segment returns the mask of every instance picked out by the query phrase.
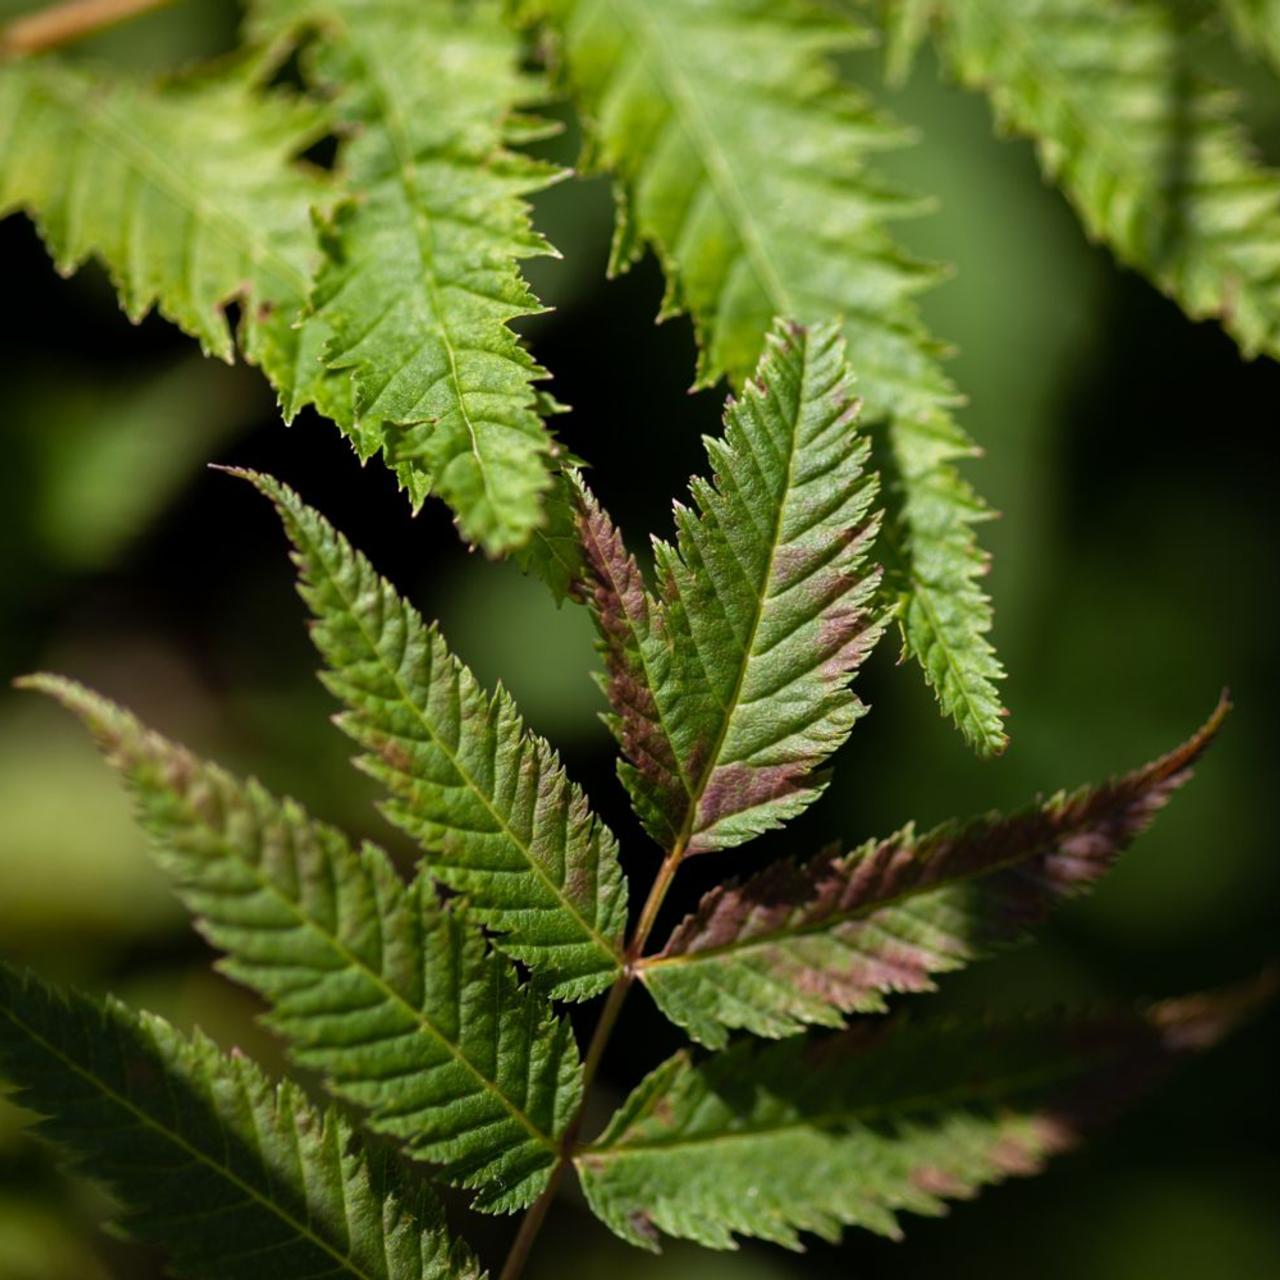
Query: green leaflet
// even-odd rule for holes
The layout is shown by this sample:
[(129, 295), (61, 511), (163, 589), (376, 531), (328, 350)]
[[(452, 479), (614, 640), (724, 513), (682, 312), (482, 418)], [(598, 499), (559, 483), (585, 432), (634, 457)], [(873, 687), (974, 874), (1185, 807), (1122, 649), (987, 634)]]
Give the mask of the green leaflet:
[[(241, 346), (274, 384), (287, 420), (310, 403), (337, 422), (364, 458), (381, 449), (416, 506), (432, 491), (453, 506), (462, 534), (494, 555), (521, 548), (548, 519), (542, 507), (558, 451), (544, 425), (534, 383), (544, 376), (507, 324), (541, 309), (516, 269), (519, 259), (552, 251), (531, 227), (524, 196), (559, 178), (561, 171), (505, 149), (538, 131), (514, 112), (541, 91), (519, 68), (519, 41), (503, 27), (498, 0), (459, 7), (440, 0), (262, 0), (253, 29), (276, 56), (307, 27), (323, 33), (307, 66), (322, 89), (338, 91), (332, 111), (260, 87), (272, 61), (256, 53), (230, 69), (157, 86), (40, 57), (0, 66), (0, 215), (23, 208), (35, 216), (61, 270), (71, 271), (90, 255), (102, 258), (132, 319), (154, 306), (216, 355), (230, 360), (234, 348), (222, 309), (235, 300), (242, 306)], [(333, 204), (338, 194), (322, 175), (293, 162), (333, 124), (351, 134), (342, 163), (353, 197), (328, 219), (323, 246), (317, 242), (311, 212)]]
[(979, 585), (989, 568), (989, 557), (978, 545), (972, 526), (991, 517), (990, 510), (953, 463), (978, 452), (951, 417), (939, 414), (928, 420), (899, 420), (879, 439), (875, 459), (882, 475), (888, 510), (883, 547), (886, 583), (897, 602), (904, 653), (918, 660), (941, 708), (980, 756), (1000, 754), (1006, 746), (1005, 712), (996, 686), (1005, 673), (988, 638), (992, 623), (991, 604)]
[(603, 1136), (575, 1159), (590, 1205), (609, 1227), (632, 1244), (657, 1249), (660, 1232), (720, 1249), (733, 1247), (735, 1233), (798, 1248), (802, 1230), (835, 1241), (843, 1226), (857, 1226), (897, 1238), (899, 1212), (940, 1214), (947, 1199), (964, 1198), (1009, 1176), (1035, 1173), (1046, 1158), (1074, 1142), (1080, 1127), (1125, 1101), (1173, 1053), (1213, 1042), (1234, 1014), (1211, 1001), (1159, 1006), (1147, 1020), (1130, 1016), (1072, 1021), (1043, 1019), (1002, 1026), (909, 1027), (883, 1034), (862, 1027), (822, 1041), (792, 1040), (765, 1046), (750, 1040), (698, 1064), (681, 1052), (650, 1075), (621, 1107)]
[(727, 409), (724, 438), (705, 441), (715, 479), (690, 481), (696, 510), (676, 505), (676, 543), (655, 542), (656, 597), (651, 596), (604, 512), (585, 495), (580, 527), (590, 574), (585, 584), (602, 639), (613, 726), (626, 758), (619, 771), (650, 834), (665, 848), (694, 854), (735, 846), (803, 811), (824, 785), (813, 772), (846, 738), (865, 709), (848, 684), (882, 630), (871, 604), (880, 576), (866, 561), (879, 521), (870, 511), (878, 483), (864, 471), (869, 446), (854, 428), (855, 411), (840, 332), (830, 324), (809, 331), (782, 323), (773, 332), (754, 379)]
[(866, 33), (803, 0), (711, 0), (547, 0), (539, 5), (559, 35), (562, 71), (590, 130), (589, 162), (619, 179), (619, 204), (614, 269), (624, 269), (646, 244), (655, 247), (669, 276), (664, 311), (689, 310), (700, 333), (698, 385), (710, 385), (725, 372), (736, 386), (752, 374), (775, 316), (806, 322), (843, 316), (862, 394), (876, 414), (896, 405), (919, 413), (950, 401), (952, 394), (909, 302), (938, 275), (934, 268), (912, 261), (888, 238), (885, 222), (920, 212), (924, 205), (891, 190), (868, 172), (867, 161), (876, 151), (903, 145), (908, 135), (875, 114), (860, 96), (840, 85), (824, 56), (866, 44)]
[(1280, 0), (1224, 0), (1222, 6), (1239, 44), (1247, 51), (1263, 58), (1276, 70), (1280, 72)]
[(498, 946), (530, 968), (557, 999), (582, 1000), (606, 988), (619, 973), (628, 899), (614, 836), (595, 816), (545, 740), (527, 731), (512, 700), (502, 688), (490, 697), (421, 617), (329, 523), (270, 477), (242, 473), (275, 503), (295, 550), (301, 593), (318, 622), (309, 632), (325, 662), (324, 683), (346, 708), (337, 723), (365, 750), (358, 763), (386, 786), (392, 798), (384, 807), (389, 818), (416, 838), (427, 852), (424, 866), (432, 877), (469, 896), (473, 916), (499, 934)]
[(911, 828), (846, 854), (833, 849), (806, 863), (776, 862), (743, 883), (715, 887), (677, 928), (661, 954), (640, 962), (640, 976), (663, 1011), (704, 1045), (722, 1047), (733, 1027), (772, 1037), (794, 1035), (812, 1024), (839, 1027), (848, 1012), (883, 1012), (887, 993), (933, 990), (932, 974), (954, 970), (998, 947), (1018, 942), (1060, 902), (1088, 891), (1154, 818), (1214, 738), (1228, 708), (1224, 700), (1207, 723), (1185, 744), (1141, 769), (1103, 784), (1057, 795), (1011, 815), (991, 814), (963, 824), (950, 822), (918, 838)]
[(646, 245), (662, 260), (669, 284), (663, 312), (689, 311), (701, 345), (697, 383), (708, 386), (724, 373), (737, 385), (751, 373), (775, 315), (806, 323), (840, 318), (869, 418), (890, 422), (892, 478), (886, 477), (889, 586), (908, 603), (901, 615), (906, 649), (918, 659), (943, 708), (981, 755), (1000, 752), (1006, 740), (995, 685), (1002, 673), (985, 637), (991, 624), (990, 604), (974, 584), (985, 566), (970, 526), (984, 510), (952, 462), (973, 449), (950, 415), (955, 393), (939, 363), (941, 349), (922, 327), (912, 298), (939, 277), (935, 269), (910, 259), (888, 234), (886, 223), (924, 208), (887, 187), (867, 166), (877, 151), (901, 145), (907, 137), (838, 79), (827, 57), (864, 41), (849, 21), (805, 0), (538, 0), (525, 6), (529, 14), (546, 16), (559, 36), (562, 71), (592, 139), (587, 161), (618, 179), (618, 217), (613, 268), (623, 269)]
[(1217, 318), (1246, 355), (1280, 355), (1280, 174), (1257, 163), (1243, 133), (1233, 119), (1231, 96), (1205, 83), (1189, 64), (1189, 52), (1174, 13), (1156, 3), (1090, 0), (946, 0), (942, 45), (945, 57), (964, 84), (987, 91), (1001, 126), (1035, 138), (1044, 172), (1063, 188), (1092, 236), (1104, 240), (1124, 263), (1145, 273), (1193, 319)]
[(506, 141), (529, 133), (512, 111), (541, 94), (539, 83), (519, 70), (519, 41), (503, 25), (499, 0), (460, 5), (444, 0), (257, 0), (253, 29), (268, 35), (302, 26), (319, 28), (318, 42), (308, 63), (310, 78), (334, 95), (339, 124), (350, 133), (341, 161), (354, 198), (339, 211), (327, 238), (325, 263), (316, 283), (315, 309), (331, 334), (324, 356), (332, 368), (352, 371), (357, 439), (364, 456), (380, 448), (416, 506), (433, 490), (454, 508), (462, 535), (496, 555), (522, 546), (544, 519), (541, 499), (551, 482), (553, 443), (537, 410), (534, 382), (545, 376), (508, 326), (510, 320), (542, 310), (516, 269), (521, 258), (554, 252), (531, 227), (525, 196), (560, 178), (561, 171), (505, 149)]
[(0, 1072), (17, 1087), (21, 1103), (47, 1116), (37, 1130), (79, 1158), (88, 1172), (107, 1181), (126, 1205), (121, 1223), (133, 1237), (165, 1246), (176, 1275), (217, 1280), (263, 1280), (320, 1275), (368, 1280), (480, 1280), (479, 1267), (463, 1246), (449, 1242), (440, 1205), (424, 1186), (410, 1184), (384, 1152), (366, 1151), (339, 1114), (316, 1112), (290, 1081), (276, 1087), (243, 1055), (225, 1056), (203, 1035), (187, 1041), (158, 1017), (134, 1014), (115, 999), (102, 1005), (78, 995), (60, 996), (38, 981), (0, 965)]
[(39, 675), (23, 682), (57, 698), (84, 719), (128, 784), (161, 863), (208, 940), (228, 955), (222, 968), (272, 1002), (268, 1023), (288, 1040), (295, 1062), (321, 1076), (336, 1095), (368, 1112), (371, 1128), (395, 1138), (412, 1156), (440, 1164), (451, 1181), (477, 1190), (476, 1208), (506, 1212), (530, 1202), (544, 1186), (562, 1133), (581, 1100), (581, 1071), (571, 1030), (531, 989), (520, 987), (506, 959), (491, 953), (480, 930), (460, 904), (443, 905), (422, 876), (406, 888), (383, 853), (370, 845), (357, 853), (336, 830), (308, 819), (294, 802), (276, 800), (255, 782), (244, 783), (142, 727), (132, 716), (68, 680)]
[(287, 409), (319, 399), (331, 413), (342, 414), (342, 388), (329, 386), (318, 356), (321, 336), (314, 328), (296, 328), (319, 256), (309, 210), (330, 195), (321, 177), (295, 164), (293, 158), (326, 131), (325, 115), (315, 107), (257, 85), (262, 65), (247, 59), (225, 71), (154, 87), (118, 75), (39, 58), (0, 65), (0, 216), (22, 209), (34, 218), (60, 272), (71, 274), (90, 256), (102, 260), (130, 318), (139, 321), (152, 307), (200, 341), (204, 352), (229, 360), (234, 351), (223, 308), (238, 300), (243, 314), (241, 337), (246, 353), (275, 384)]

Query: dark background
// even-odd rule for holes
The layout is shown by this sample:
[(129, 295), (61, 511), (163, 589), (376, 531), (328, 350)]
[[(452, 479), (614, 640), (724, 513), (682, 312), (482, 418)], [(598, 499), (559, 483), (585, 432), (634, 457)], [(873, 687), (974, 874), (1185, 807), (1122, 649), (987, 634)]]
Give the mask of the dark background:
[[(934, 330), (959, 346), (952, 373), (971, 399), (962, 420), (988, 454), (967, 473), (1004, 517), (985, 528), (1013, 746), (994, 764), (973, 760), (888, 639), (858, 681), (873, 713), (856, 728), (824, 803), (760, 848), (697, 861), (663, 915), (673, 920), (714, 880), (767, 857), (1009, 804), (1138, 764), (1186, 737), (1228, 684), (1238, 707), (1200, 775), (1092, 898), (1061, 913), (1038, 943), (945, 981), (933, 1011), (1094, 1004), (1178, 993), (1246, 977), (1275, 955), (1280, 860), (1273, 835), (1278, 701), (1276, 487), (1270, 433), (1280, 395), (1280, 368), (1244, 362), (1216, 327), (1192, 324), (1147, 285), (1087, 243), (1061, 197), (1041, 184), (1030, 147), (994, 141), (985, 104), (943, 84), (927, 59), (905, 92), (887, 95), (869, 58), (849, 70), (923, 133), (922, 145), (885, 161), (905, 183), (939, 196), (939, 212), (903, 230), (914, 249), (956, 263), (956, 278), (925, 300)], [(85, 679), (178, 739), (307, 802), (315, 813), (413, 856), (375, 811), (317, 681), (277, 522), (255, 493), (201, 465), (211, 460), (270, 470), (331, 517), (432, 617), (485, 683), (502, 678), (619, 834), (637, 901), (657, 864), (614, 779), (587, 618), (514, 570), (464, 551), (438, 503), (414, 519), (378, 463), (362, 468), (332, 426), (307, 414), (286, 432), (256, 371), (203, 361), (191, 342), (156, 319), (131, 327), (97, 269), (59, 281), (29, 224), (15, 217), (0, 225), (5, 302), (0, 311), (0, 677), (48, 667)], [(756, 1247), (728, 1256), (671, 1248), (661, 1264), (618, 1243), (572, 1198), (554, 1213), (532, 1275), (778, 1280), (794, 1276), (1015, 1276), (1250, 1280), (1280, 1275), (1274, 1014), (1186, 1069), (1135, 1112), (1038, 1179), (996, 1189), (940, 1221), (909, 1219), (904, 1244), (854, 1234), (840, 1249), (815, 1244), (803, 1260)], [(31, 696), (0, 692), (0, 948), (56, 977), (115, 992), (279, 1064), (244, 995), (221, 981), (152, 868), (114, 780), (70, 718)], [(604, 183), (573, 181), (539, 198), (537, 218), (566, 259), (530, 264), (535, 289), (558, 309), (525, 329), (571, 413), (556, 423), (566, 443), (593, 463), (592, 484), (637, 545), (668, 528), (669, 503), (704, 462), (698, 435), (717, 430), (724, 388), (690, 397), (694, 342), (687, 322), (653, 325), (662, 283), (651, 259), (620, 281), (603, 281), (611, 208)], [(8, 1110), (0, 1110), (0, 1280), (68, 1280), (159, 1275), (158, 1259), (93, 1231), (102, 1193), (66, 1178)], [(89, 53), (163, 67), (231, 41), (234, 16), (224, 5), (191, 2), (98, 40)], [(604, 1064), (601, 1105), (615, 1100), (679, 1041), (638, 991)], [(1274, 141), (1280, 91), (1207, 41), (1208, 56), (1248, 87), (1262, 142)], [(511, 1224), (478, 1219), (466, 1226), (496, 1260)], [(571, 135), (551, 151), (570, 160)]]

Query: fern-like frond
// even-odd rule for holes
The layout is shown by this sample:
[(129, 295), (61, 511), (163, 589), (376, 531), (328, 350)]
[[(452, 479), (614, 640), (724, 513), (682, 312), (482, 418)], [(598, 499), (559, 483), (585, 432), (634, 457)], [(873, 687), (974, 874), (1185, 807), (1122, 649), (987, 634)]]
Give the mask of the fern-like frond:
[(778, 325), (752, 381), (726, 411), (724, 438), (705, 441), (715, 478), (690, 481), (696, 510), (676, 505), (676, 543), (655, 542), (657, 594), (653, 599), (599, 505), (584, 495), (581, 533), (591, 576), (582, 589), (590, 596), (602, 639), (613, 725), (626, 757), (619, 771), (649, 832), (665, 847), (693, 854), (734, 846), (783, 822), (809, 805), (824, 784), (813, 772), (846, 738), (864, 709), (849, 682), (882, 630), (871, 604), (880, 576), (866, 561), (879, 519), (870, 513), (878, 484), (864, 469), (870, 448), (859, 433), (841, 336), (834, 326)]
[(1000, 125), (1035, 139), (1043, 169), (1067, 194), (1090, 234), (1108, 244), (1122, 262), (1146, 274), (1193, 319), (1216, 318), (1247, 355), (1263, 353), (1280, 358), (1280, 173), (1260, 165), (1234, 117), (1232, 96), (1206, 83), (1192, 67), (1186, 37), (1170, 7), (1142, 0), (947, 0), (943, 5), (943, 54), (963, 83), (987, 91)]
[(911, 604), (901, 614), (906, 647), (919, 661), (943, 708), (982, 755), (1001, 751), (1005, 738), (994, 682), (1002, 675), (987, 643), (991, 606), (974, 584), (985, 566), (970, 526), (983, 509), (954, 466), (954, 459), (973, 450), (950, 415), (955, 394), (939, 362), (941, 347), (923, 330), (913, 299), (939, 272), (906, 256), (887, 232), (888, 223), (923, 208), (877, 179), (868, 162), (908, 138), (838, 78), (828, 58), (864, 41), (850, 21), (805, 0), (535, 0), (525, 11), (546, 16), (559, 37), (561, 73), (579, 107), (590, 141), (587, 162), (617, 178), (618, 220), (613, 267), (621, 270), (646, 246), (654, 248), (668, 277), (664, 314), (686, 309), (693, 319), (700, 346), (698, 383), (706, 386), (725, 373), (736, 386), (751, 374), (774, 316), (786, 315), (804, 323), (840, 320), (869, 421), (888, 420), (897, 475), (886, 487), (887, 532), (895, 542), (888, 583)]
[(1173, 1054), (1209, 1043), (1232, 1022), (1235, 1000), (1172, 1002), (1147, 1016), (1028, 1021), (1006, 1025), (850, 1029), (834, 1039), (792, 1040), (766, 1046), (751, 1040), (699, 1063), (679, 1053), (644, 1080), (615, 1116), (606, 1133), (575, 1161), (591, 1207), (617, 1234), (636, 1245), (657, 1249), (660, 1232), (715, 1248), (733, 1248), (735, 1235), (757, 1237), (796, 1249), (803, 1231), (834, 1241), (848, 1225), (897, 1238), (899, 1213), (940, 1214), (949, 1199), (969, 1198), (986, 1185), (1038, 1171), (1045, 1159), (1073, 1143), (1080, 1128), (1127, 1099)]
[(734, 1027), (770, 1037), (792, 1035), (809, 1025), (840, 1026), (846, 1013), (884, 1011), (886, 993), (931, 991), (933, 974), (951, 971), (1002, 946), (1018, 941), (1057, 904), (1089, 889), (1154, 818), (1213, 739), (1227, 710), (1225, 701), (1193, 738), (1157, 761), (1105, 784), (1055, 796), (1007, 817), (995, 813), (963, 824), (950, 823), (918, 837), (910, 828), (850, 853), (828, 852), (804, 864), (782, 860), (743, 883), (718, 887), (678, 926), (662, 953), (641, 963), (640, 975), (662, 1010), (700, 1042), (719, 1048)]
[(331, 194), (321, 176), (293, 162), (327, 128), (324, 112), (293, 97), (259, 88), (260, 63), (247, 59), (224, 71), (155, 87), (112, 73), (35, 57), (0, 65), (0, 217), (21, 209), (33, 217), (61, 273), (70, 274), (91, 257), (103, 263), (130, 318), (138, 322), (152, 307), (199, 341), (205, 352), (229, 360), (235, 351), (224, 308), (235, 301), (242, 311), (241, 339), (248, 357), (263, 368), (288, 407), (320, 399), (331, 413), (342, 415), (342, 388), (328, 388), (320, 357), (321, 334), (297, 327), (319, 258), (310, 209)]
[(316, 285), (315, 310), (331, 334), (324, 356), (332, 368), (349, 370), (354, 381), (356, 429), (363, 453), (380, 447), (416, 506), (433, 490), (453, 507), (462, 535), (496, 555), (522, 546), (543, 519), (541, 500), (551, 481), (553, 443), (537, 410), (534, 381), (545, 376), (509, 327), (510, 320), (542, 310), (518, 272), (519, 259), (551, 252), (531, 226), (525, 196), (559, 178), (561, 170), (505, 149), (507, 142), (528, 132), (515, 110), (541, 95), (539, 83), (519, 69), (519, 42), (502, 21), (501, 0), (481, 0), (461, 6), (445, 0), (256, 0), (253, 29), (264, 36), (311, 27), (318, 33), (307, 64), (311, 79), (332, 94), (339, 127), (350, 133), (340, 161), (354, 198), (341, 209), (327, 235), (326, 258)]
[(309, 819), (294, 802), (276, 800), (254, 781), (243, 783), (145, 728), (128, 713), (69, 681), (41, 675), (23, 682), (56, 697), (83, 718), (127, 783), (160, 861), (209, 942), (226, 953), (224, 970), (271, 1001), (267, 1022), (287, 1040), (295, 1062), (320, 1076), (335, 1095), (367, 1111), (371, 1128), (395, 1138), (414, 1157), (441, 1165), (451, 1182), (477, 1190), (475, 1206), (490, 1211), (518, 1209), (544, 1187), (557, 1142), (581, 1100), (581, 1071), (571, 1030), (531, 988), (521, 988), (508, 960), (490, 951), (479, 927), (461, 902), (442, 903), (423, 876), (406, 887), (384, 854), (370, 845), (357, 852), (338, 831)]
[(243, 1054), (224, 1055), (202, 1034), (188, 1040), (157, 1017), (136, 1014), (114, 999), (102, 1004), (78, 995), (58, 995), (36, 979), (0, 965), (0, 1074), (17, 1088), (18, 1101), (45, 1116), (36, 1130), (75, 1156), (87, 1171), (107, 1182), (125, 1205), (118, 1222), (132, 1237), (164, 1246), (175, 1275), (213, 1280), (276, 1280), (280, 1277), (349, 1277), (361, 1280), (480, 1280), (480, 1268), (464, 1247), (447, 1239), (441, 1206), (424, 1186), (411, 1184), (384, 1151), (365, 1151), (344, 1118), (314, 1110), (292, 1082), (275, 1087)]
[(544, 739), (528, 731), (506, 690), (487, 695), (438, 634), (329, 523), (269, 476), (245, 475), (274, 502), (293, 544), (302, 595), (317, 620), (310, 633), (326, 665), (322, 680), (346, 708), (337, 723), (365, 750), (358, 763), (386, 786), (392, 798), (384, 807), (390, 819), (421, 842), (429, 875), (469, 896), (473, 916), (499, 934), (498, 945), (525, 965), (560, 999), (584, 999), (607, 987), (619, 973), (628, 899), (614, 836), (590, 810), (585, 794), (567, 778), (558, 757)]

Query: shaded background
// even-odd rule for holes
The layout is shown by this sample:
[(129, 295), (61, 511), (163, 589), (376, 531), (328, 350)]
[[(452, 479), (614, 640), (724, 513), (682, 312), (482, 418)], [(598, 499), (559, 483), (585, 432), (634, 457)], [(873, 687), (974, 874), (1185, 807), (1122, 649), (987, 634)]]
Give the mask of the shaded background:
[[(1279, 870), (1271, 811), (1278, 751), (1277, 501), (1269, 431), (1280, 396), (1280, 367), (1245, 363), (1215, 327), (1197, 325), (1086, 241), (1060, 196), (1041, 185), (1030, 147), (993, 141), (985, 104), (943, 84), (927, 58), (905, 91), (885, 95), (870, 56), (848, 68), (923, 133), (922, 145), (885, 161), (906, 184), (939, 196), (939, 212), (903, 229), (914, 249), (956, 263), (956, 279), (924, 300), (934, 330), (959, 345), (952, 372), (972, 400), (962, 418), (989, 455), (968, 473), (1004, 518), (985, 527), (1013, 746), (1000, 762), (975, 762), (886, 641), (859, 681), (874, 709), (843, 752), (826, 801), (758, 851), (697, 861), (665, 914), (675, 919), (714, 878), (766, 857), (1005, 805), (1138, 764), (1185, 737), (1228, 684), (1239, 708), (1197, 779), (1091, 899), (1063, 912), (1035, 945), (945, 981), (933, 1011), (1133, 1000), (1236, 980), (1275, 955)], [(307, 414), (286, 432), (256, 371), (203, 361), (191, 342), (156, 319), (131, 327), (96, 268), (59, 281), (29, 224), (0, 223), (6, 299), (0, 311), (0, 677), (49, 667), (86, 680), (173, 736), (411, 858), (411, 851), (372, 809), (373, 786), (353, 772), (317, 681), (277, 522), (260, 497), (202, 465), (211, 460), (271, 470), (334, 519), (443, 629), (485, 683), (503, 679), (622, 837), (637, 899), (657, 863), (614, 782), (587, 618), (511, 568), (465, 553), (439, 505), (413, 518), (378, 464), (362, 468), (331, 426)], [(722, 1256), (672, 1247), (661, 1263), (621, 1246), (572, 1198), (557, 1211), (536, 1253), (532, 1276), (778, 1280), (806, 1276), (1014, 1276), (1252, 1280), (1280, 1275), (1274, 1015), (1188, 1068), (1144, 1106), (1037, 1180), (1000, 1187), (941, 1221), (909, 1220), (904, 1244), (859, 1235), (796, 1259), (769, 1248)], [(58, 978), (117, 993), (280, 1065), (247, 997), (218, 978), (148, 859), (124, 798), (80, 729), (50, 704), (0, 691), (0, 949)], [(718, 428), (722, 390), (691, 396), (693, 341), (687, 322), (653, 325), (662, 283), (651, 259), (622, 281), (603, 282), (611, 207), (604, 183), (572, 181), (538, 199), (537, 219), (566, 257), (530, 265), (535, 289), (558, 309), (525, 328), (571, 414), (557, 423), (566, 442), (593, 462), (592, 484), (637, 544), (668, 527), (669, 502), (703, 461), (698, 435)], [(105, 1197), (65, 1172), (0, 1108), (0, 1280), (88, 1280), (159, 1276), (159, 1259), (96, 1232)], [(233, 42), (235, 12), (215, 0), (190, 0), (80, 50), (142, 66), (170, 66)], [(602, 1107), (615, 1100), (678, 1041), (638, 992), (602, 1072)], [(1275, 159), (1280, 90), (1206, 38), (1206, 56), (1252, 92), (1253, 123)], [(513, 1224), (476, 1219), (466, 1229), (497, 1259)], [(571, 132), (550, 153), (572, 159)]]

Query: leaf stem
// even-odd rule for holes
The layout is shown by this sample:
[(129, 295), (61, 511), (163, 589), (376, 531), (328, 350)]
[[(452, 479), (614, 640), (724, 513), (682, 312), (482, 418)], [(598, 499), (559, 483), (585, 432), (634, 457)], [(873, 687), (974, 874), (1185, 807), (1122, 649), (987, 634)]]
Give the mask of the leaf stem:
[(560, 1183), (568, 1166), (568, 1161), (563, 1152), (553, 1169), (546, 1187), (526, 1213), (506, 1258), (499, 1280), (518, 1280), (522, 1273), (533, 1244), (539, 1233), (549, 1210), (556, 1197)]
[(685, 842), (682, 838), (665, 857), (646, 900), (626, 950), (626, 964), (610, 990), (592, 1036), (584, 1062), (582, 1102), (563, 1134), (559, 1156), (544, 1190), (527, 1211), (506, 1258), (499, 1280), (518, 1280), (571, 1161), (586, 1114), (586, 1106), (597, 1071), (636, 973), (636, 966), (684, 855)]
[(39, 53), (88, 36), (104, 29), (168, 4), (172, 0), (68, 0), (12, 20), (0, 30), (0, 55), (15, 56)]
[(566, 1156), (571, 1154), (584, 1118), (585, 1101), (634, 976), (632, 969), (628, 964), (611, 988), (590, 1042), (584, 1064), (583, 1081), (583, 1103), (564, 1134), (563, 1149)]
[(627, 977), (634, 977), (634, 967), (641, 955), (685, 852), (686, 838), (682, 837), (665, 857), (643, 908), (627, 950)]

